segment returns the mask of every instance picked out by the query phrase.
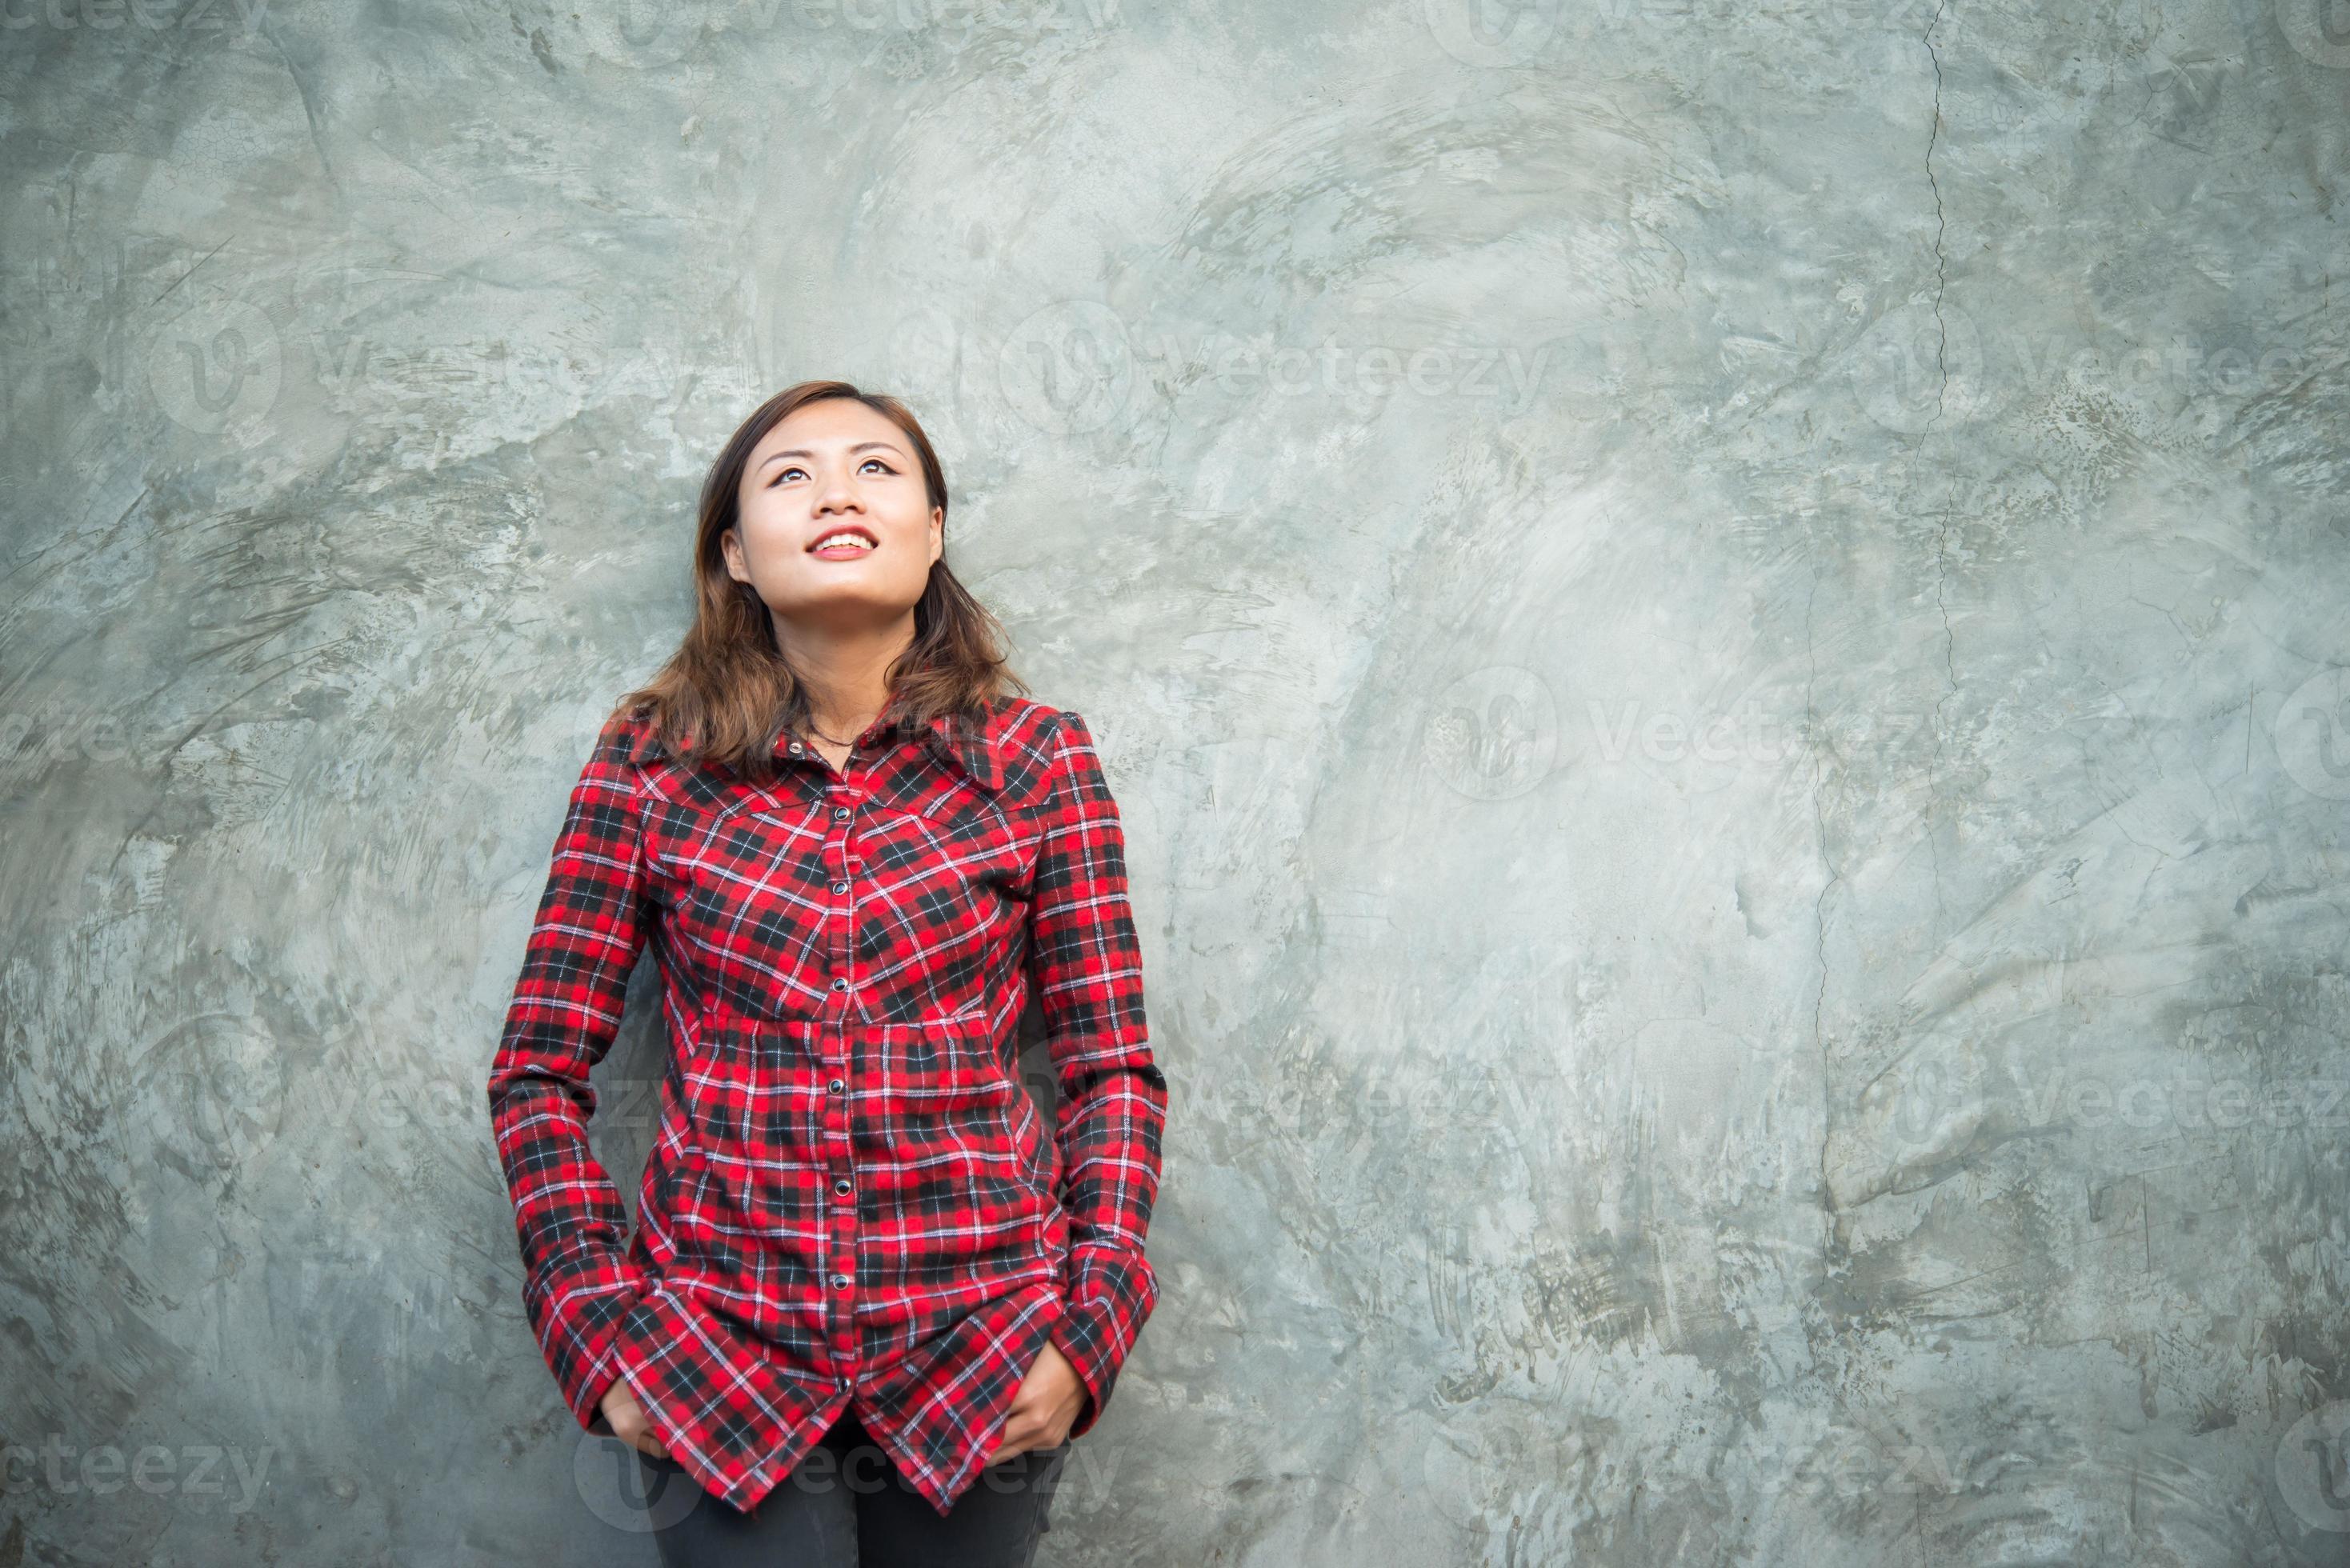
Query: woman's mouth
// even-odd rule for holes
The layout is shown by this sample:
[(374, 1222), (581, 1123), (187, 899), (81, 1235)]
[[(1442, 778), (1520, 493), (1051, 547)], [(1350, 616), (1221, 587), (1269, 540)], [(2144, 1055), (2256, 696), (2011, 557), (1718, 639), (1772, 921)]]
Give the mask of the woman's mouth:
[(860, 528), (850, 528), (833, 531), (822, 536), (809, 547), (809, 553), (822, 559), (832, 560), (853, 559), (870, 553), (878, 546), (878, 542), (870, 534)]

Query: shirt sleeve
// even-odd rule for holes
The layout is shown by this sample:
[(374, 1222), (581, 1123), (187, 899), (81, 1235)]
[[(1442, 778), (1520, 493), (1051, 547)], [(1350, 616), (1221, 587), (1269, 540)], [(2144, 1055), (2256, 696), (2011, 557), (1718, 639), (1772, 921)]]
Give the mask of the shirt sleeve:
[(1121, 822), (1085, 722), (1066, 710), (1060, 717), (1029, 914), (1029, 959), (1060, 1092), (1056, 1137), (1062, 1171), (1060, 1199), (1070, 1220), (1068, 1262), (1062, 1283), (1063, 1311), (1051, 1339), (1076, 1368), (1089, 1395), (1068, 1436), (1087, 1432), (1107, 1403), (1119, 1368), (1157, 1302), (1157, 1283), (1143, 1246), (1159, 1181), (1167, 1084), (1148, 1043), (1140, 954), (1128, 899)]
[(584, 1430), (608, 1431), (598, 1407), (619, 1374), (619, 1354), (630, 1309), (649, 1281), (626, 1257), (626, 1211), (614, 1183), (590, 1149), (586, 1128), (598, 1099), (588, 1075), (618, 1035), (629, 974), (648, 938), (651, 909), (641, 865), (628, 720), (607, 722), (572, 792), (487, 1085), (497, 1151), (511, 1195), (524, 1265), (525, 1313), (569, 1407)]

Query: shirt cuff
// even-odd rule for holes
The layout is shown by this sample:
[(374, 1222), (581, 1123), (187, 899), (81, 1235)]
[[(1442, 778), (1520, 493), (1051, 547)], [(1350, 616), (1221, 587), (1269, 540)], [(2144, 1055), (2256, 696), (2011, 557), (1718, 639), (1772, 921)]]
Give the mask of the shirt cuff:
[(1138, 1253), (1085, 1248), (1074, 1251), (1072, 1276), (1064, 1292), (1062, 1314), (1050, 1333), (1050, 1340), (1076, 1369), (1088, 1395), (1067, 1435), (1072, 1438), (1084, 1435), (1096, 1424), (1109, 1401), (1118, 1373), (1157, 1301), (1156, 1277), (1147, 1260)]
[(619, 1376), (633, 1309), (644, 1293), (645, 1281), (633, 1271), (618, 1280), (584, 1280), (556, 1286), (541, 1322), (540, 1335), (546, 1360), (556, 1375), (567, 1403), (582, 1429), (595, 1435), (611, 1435), (611, 1428), (601, 1414), (600, 1404)]

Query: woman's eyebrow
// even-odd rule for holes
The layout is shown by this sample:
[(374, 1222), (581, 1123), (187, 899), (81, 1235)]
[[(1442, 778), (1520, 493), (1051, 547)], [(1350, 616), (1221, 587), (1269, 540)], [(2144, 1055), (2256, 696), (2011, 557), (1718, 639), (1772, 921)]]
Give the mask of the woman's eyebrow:
[[(761, 469), (777, 461), (786, 458), (812, 459), (815, 453), (807, 449), (789, 449), (773, 453), (757, 465)], [(851, 455), (863, 451), (877, 449), (895, 452), (898, 449), (891, 443), (882, 441), (868, 441), (855, 445), (847, 450)]]

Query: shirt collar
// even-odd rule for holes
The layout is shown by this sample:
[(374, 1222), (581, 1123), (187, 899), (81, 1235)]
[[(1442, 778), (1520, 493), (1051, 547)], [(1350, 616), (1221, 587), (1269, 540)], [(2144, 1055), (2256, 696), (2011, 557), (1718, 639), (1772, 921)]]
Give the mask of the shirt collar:
[(904, 717), (893, 701), (876, 722), (878, 733), (894, 732), (908, 735), (988, 793), (999, 793), (1004, 784), (1005, 765), (1003, 753), (993, 733), (993, 726), (983, 720), (954, 712), (942, 713), (918, 726)]
[(930, 722), (911, 731), (921, 743), (963, 773), (973, 784), (992, 794), (1000, 790), (1003, 783), (1003, 761), (1000, 749), (993, 743), (988, 725), (958, 713), (936, 715)]

